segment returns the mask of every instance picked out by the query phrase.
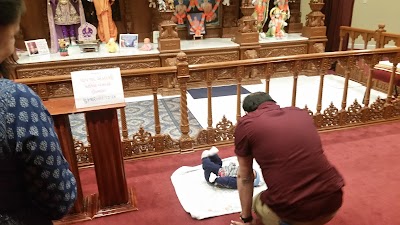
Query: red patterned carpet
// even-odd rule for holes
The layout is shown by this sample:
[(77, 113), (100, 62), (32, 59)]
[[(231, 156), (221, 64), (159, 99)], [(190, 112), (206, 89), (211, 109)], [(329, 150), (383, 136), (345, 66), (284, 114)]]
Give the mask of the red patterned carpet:
[[(378, 125), (340, 131), (322, 133), (321, 136), (326, 153), (331, 161), (345, 177), (346, 185), (344, 190), (345, 194), (343, 207), (329, 225), (393, 225), (400, 224), (400, 218), (397, 213), (400, 208), (400, 151), (398, 142), (400, 138), (400, 122)], [(136, 188), (139, 211), (102, 218), (80, 224), (89, 225), (134, 224), (143, 225), (228, 225), (231, 219), (238, 219), (239, 215), (234, 214), (207, 219), (199, 221), (193, 219), (182, 208), (177, 198), (170, 179), (171, 174), (178, 168), (184, 165), (191, 166), (200, 164), (200, 151), (194, 153), (179, 155), (175, 155), (143, 160), (126, 162), (126, 172), (128, 180), (128, 185)], [(97, 192), (97, 188), (93, 169), (86, 169), (81, 171), (81, 177), (85, 196)], [(225, 157), (233, 156), (233, 147), (220, 148), (220, 156)]]

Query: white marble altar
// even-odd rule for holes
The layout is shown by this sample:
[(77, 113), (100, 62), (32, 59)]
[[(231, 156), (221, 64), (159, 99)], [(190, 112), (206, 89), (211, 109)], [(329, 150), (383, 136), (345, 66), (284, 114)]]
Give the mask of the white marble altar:
[(46, 55), (36, 56), (28, 56), (27, 53), (19, 56), (17, 63), (22, 64), (37, 63), (57, 61), (73, 60), (80, 59), (103, 58), (111, 57), (136, 56), (150, 55), (159, 54), (156, 45), (151, 51), (142, 51), (136, 48), (118, 48), (117, 53), (110, 53), (108, 52), (105, 44), (101, 44), (98, 52), (91, 52), (81, 53), (79, 46), (70, 46), (68, 49), (69, 56), (62, 56), (58, 53), (54, 53)]
[[(101, 44), (100, 47), (99, 52), (91, 52), (81, 53), (78, 46), (70, 46), (68, 49), (69, 56), (62, 56), (58, 53), (51, 54), (38, 56), (29, 56), (25, 53), (19, 54), (19, 58), (18, 63), (21, 64), (40, 63), (45, 62), (60, 61), (82, 59), (104, 58), (111, 57), (136, 56), (152, 55), (159, 54), (158, 48), (158, 44), (153, 44), (153, 49), (149, 51), (142, 51), (138, 49), (134, 48), (119, 48), (116, 53), (109, 53), (106, 48), (105, 44)], [(187, 51), (196, 50), (213, 49), (236, 48), (240, 46), (240, 45), (232, 41), (231, 38), (208, 38), (201, 40), (181, 40), (181, 51)], [(261, 44), (266, 44), (271, 43), (271, 44), (283, 42), (305, 41), (309, 38), (302, 37), (300, 33), (296, 33), (290, 34), (282, 38), (269, 37), (264, 39), (260, 39), (259, 42)], [(139, 43), (139, 48), (140, 48), (143, 43)]]
[(186, 50), (196, 50), (209, 49), (224, 48), (239, 47), (240, 45), (232, 41), (231, 38), (206, 38), (208, 39), (198, 40), (182, 40), (181, 43), (181, 50), (185, 51)]

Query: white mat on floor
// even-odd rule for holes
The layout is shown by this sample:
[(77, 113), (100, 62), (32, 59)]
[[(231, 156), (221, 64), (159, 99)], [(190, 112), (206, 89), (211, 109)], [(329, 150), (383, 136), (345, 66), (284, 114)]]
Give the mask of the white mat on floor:
[[(241, 209), (238, 191), (236, 190), (220, 188), (210, 185), (205, 181), (203, 169), (201, 165), (192, 167), (186, 166), (181, 167), (174, 172), (171, 177), (171, 180), (176, 192), (178, 198), (184, 210), (190, 214), (194, 218), (199, 220), (211, 217), (240, 212)], [(262, 178), (262, 185), (254, 189), (254, 195), (268, 188)], [(237, 161), (237, 157), (231, 157), (222, 160), (224, 164), (233, 161)], [(261, 174), (260, 166), (254, 161), (253, 164), (258, 173)]]

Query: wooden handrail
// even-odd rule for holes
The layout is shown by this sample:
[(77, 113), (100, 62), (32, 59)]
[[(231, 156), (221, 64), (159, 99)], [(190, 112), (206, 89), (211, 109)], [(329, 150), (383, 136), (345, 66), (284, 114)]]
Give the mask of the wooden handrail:
[[(378, 49), (366, 50), (355, 50), (343, 52), (329, 52), (323, 53), (305, 54), (289, 56), (272, 57), (266, 58), (253, 59), (241, 60), (222, 62), (202, 64), (193, 65), (189, 65), (189, 71), (197, 71), (209, 69), (217, 69), (234, 67), (243, 66), (247, 66), (271, 63), (284, 62), (295, 61), (312, 60), (324, 58), (335, 58), (347, 56), (360, 56), (365, 55), (380, 54), (395, 53), (400, 52), (400, 46), (395, 48)], [(141, 75), (146, 75), (157, 74), (159, 75), (175, 73), (177, 72), (177, 66), (170, 66), (168, 67), (147, 68), (141, 69), (137, 69), (121, 70), (121, 76), (123, 77)], [(26, 84), (51, 83), (71, 80), (71, 75), (56, 75), (52, 76), (46, 76), (42, 77), (26, 78), (16, 79), (16, 81)]]
[(364, 49), (367, 49), (368, 45), (368, 42), (373, 38), (376, 42), (375, 47), (378, 48), (384, 48), (382, 36), (383, 33), (387, 31), (383, 28), (385, 28), (385, 25), (381, 24), (380, 23), (377, 30), (370, 30), (366, 29), (343, 26), (340, 27), (340, 42), (339, 51), (341, 51), (343, 47), (344, 38), (348, 35), (351, 42), (351, 50), (355, 49), (354, 48), (355, 40), (360, 36), (362, 36), (364, 43)]
[[(121, 70), (121, 75), (122, 77), (139, 75), (145, 75), (143, 74), (149, 75), (156, 74), (160, 75), (165, 74), (176, 73), (178, 67), (174, 66), (168, 66), (170, 67), (165, 67), (147, 68), (137, 69)], [(71, 75), (67, 74), (69, 75), (57, 75), (40, 77), (15, 79), (15, 81), (29, 85), (31, 84), (46, 83), (51, 83), (71, 80)]]
[(189, 66), (190, 71), (196, 71), (210, 69), (215, 69), (244, 66), (249, 66), (262, 64), (284, 62), (295, 61), (312, 60), (324, 58), (336, 58), (352, 56), (357, 56), (379, 54), (400, 53), (400, 46), (395, 48), (378, 49), (364, 50), (354, 50), (343, 52), (329, 52), (323, 53), (305, 54), (289, 56), (284, 56), (264, 58), (252, 59), (222, 62), (202, 64), (190, 65)]
[(383, 47), (391, 41), (393, 41), (395, 42), (395, 46), (400, 47), (400, 34), (389, 33), (387, 32), (383, 32), (381, 38), (381, 43), (380, 43), (382, 47)]
[(356, 28), (347, 26), (341, 26), (340, 29), (343, 32), (352, 32), (367, 33), (375, 33), (375, 31), (373, 30), (364, 29), (360, 28)]

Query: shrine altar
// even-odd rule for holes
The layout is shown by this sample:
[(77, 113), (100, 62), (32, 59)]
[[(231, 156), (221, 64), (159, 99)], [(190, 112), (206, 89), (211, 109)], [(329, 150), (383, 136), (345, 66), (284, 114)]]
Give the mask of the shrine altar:
[[(78, 46), (71, 46), (68, 48), (69, 56), (61, 56), (57, 53), (35, 56), (21, 55), (14, 66), (13, 70), (15, 79), (21, 79), (54, 76), (62, 76), (69, 75), (74, 71), (100, 69), (118, 67), (123, 71), (133, 69), (154, 68), (166, 66), (172, 66), (177, 53), (161, 53), (157, 48), (157, 44), (153, 44), (153, 49), (149, 51), (141, 51), (135, 48), (119, 48), (116, 53), (109, 53), (106, 48), (105, 44), (101, 44), (98, 52), (89, 52), (81, 53)], [(189, 65), (238, 60), (250, 58), (244, 52), (243, 48), (229, 38), (209, 38), (201, 40), (181, 40), (181, 49), (187, 56)], [(295, 33), (283, 38), (271, 38), (261, 39), (257, 48), (255, 57), (260, 58), (290, 55), (306, 54), (312, 52), (310, 49), (315, 42), (297, 33)], [(47, 86), (45, 95), (49, 98), (64, 97), (73, 96), (72, 85), (70, 82), (58, 82)], [(143, 87), (140, 85), (129, 85), (129, 79), (123, 79), (124, 85), (124, 89), (130, 89), (128, 95), (146, 94), (140, 91)]]

